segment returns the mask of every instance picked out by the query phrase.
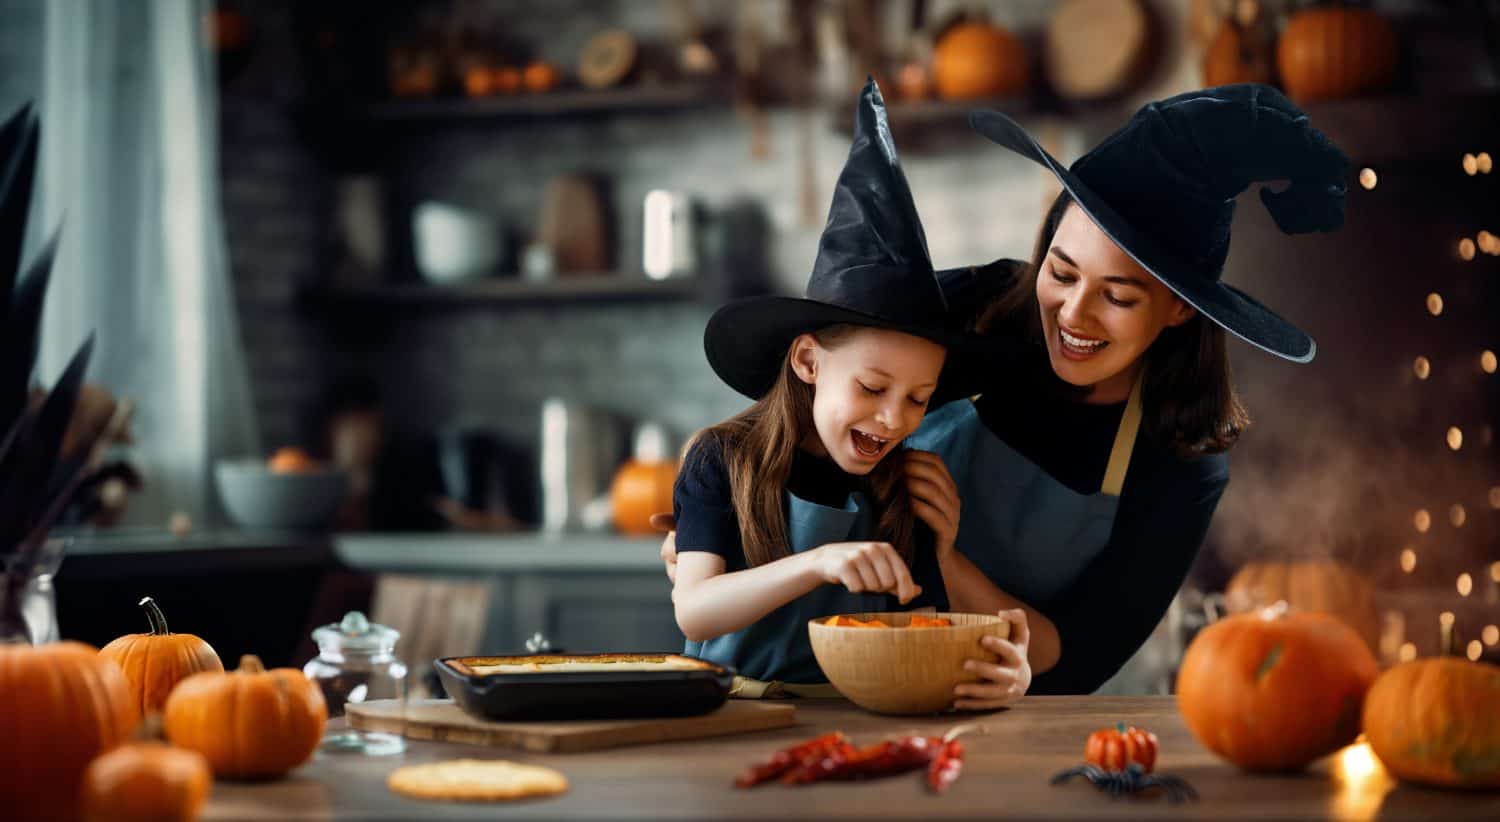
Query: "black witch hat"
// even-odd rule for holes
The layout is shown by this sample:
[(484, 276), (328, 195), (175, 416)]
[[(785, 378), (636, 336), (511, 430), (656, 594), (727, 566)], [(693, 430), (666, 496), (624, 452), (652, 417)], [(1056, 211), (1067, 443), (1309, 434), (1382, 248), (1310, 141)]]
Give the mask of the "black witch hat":
[(1260, 197), (1283, 233), (1335, 230), (1343, 223), (1349, 159), (1309, 122), (1309, 117), (1274, 88), (1258, 84), (1240, 84), (1193, 91), (1144, 106), (1125, 126), (1066, 169), (1015, 122), (999, 112), (971, 112), (970, 125), (987, 138), (1050, 169), (1076, 203), (1116, 244), (1200, 313), (1245, 341), (1288, 360), (1308, 363), (1317, 351), (1312, 338), (1245, 293), (1220, 281), (1228, 250), (1235, 197), (1255, 181), (1290, 180), (1290, 186), (1279, 193), (1262, 187)]
[(764, 395), (775, 382), (794, 338), (839, 323), (896, 330), (932, 340), (949, 349), (941, 382), (946, 396), (960, 396), (970, 386), (993, 347), (958, 331), (934, 272), (923, 230), (891, 136), (882, 95), (872, 78), (859, 95), (852, 146), (838, 183), (804, 298), (764, 297), (741, 300), (722, 307), (710, 319), (705, 332), (705, 350), (711, 367), (730, 387), (755, 400)]

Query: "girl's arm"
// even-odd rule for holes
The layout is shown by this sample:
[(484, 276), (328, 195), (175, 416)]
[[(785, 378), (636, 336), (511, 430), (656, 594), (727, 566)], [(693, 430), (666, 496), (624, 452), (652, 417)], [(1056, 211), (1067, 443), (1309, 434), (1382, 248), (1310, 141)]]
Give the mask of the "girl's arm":
[(1019, 609), (1025, 612), (1029, 629), (1028, 660), (1033, 671), (1039, 673), (1047, 671), (1057, 664), (1061, 654), (1061, 641), (1057, 627), (1046, 615), (1000, 589), (976, 566), (954, 547), (959, 519), (959, 498), (956, 485), (940, 457), (930, 452), (911, 450), (906, 453), (906, 472), (916, 514), (933, 529), (939, 567), (951, 609), (956, 612), (991, 613)]
[(823, 584), (839, 584), (854, 592), (890, 592), (904, 604), (920, 593), (904, 562), (889, 544), (874, 542), (832, 543), (741, 571), (726, 574), (723, 557), (707, 551), (685, 551), (677, 555), (675, 586), (672, 595), (677, 623), (689, 641), (703, 641), (740, 630), (785, 604)]

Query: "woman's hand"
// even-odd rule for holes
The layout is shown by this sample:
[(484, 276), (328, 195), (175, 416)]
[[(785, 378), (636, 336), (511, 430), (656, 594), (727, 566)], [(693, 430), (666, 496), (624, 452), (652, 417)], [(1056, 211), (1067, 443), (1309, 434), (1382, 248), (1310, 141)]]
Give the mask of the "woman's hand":
[(1025, 613), (1023, 609), (1012, 609), (998, 614), (1008, 620), (1011, 626), (1009, 640), (986, 636), (982, 640), (983, 646), (999, 655), (998, 663), (990, 663), (972, 659), (965, 662), (965, 670), (979, 674), (981, 682), (960, 684), (955, 687), (955, 707), (964, 710), (993, 710), (1018, 699), (1025, 694), (1031, 684), (1032, 672), (1027, 656), (1030, 635)]
[(825, 583), (841, 585), (853, 593), (870, 592), (893, 593), (901, 603), (905, 604), (920, 594), (921, 588), (913, 581), (905, 562), (888, 542), (844, 542), (823, 545), (808, 553), (816, 564), (817, 572)]
[(956, 484), (941, 458), (933, 452), (912, 450), (905, 453), (904, 468), (907, 486), (916, 515), (934, 531), (937, 554), (941, 557), (953, 549), (959, 524), (960, 501)]
[(675, 548), (675, 519), (671, 514), (663, 513), (650, 515), (649, 522), (652, 527), (666, 532), (660, 551), (660, 556), (664, 564), (666, 574), (671, 582), (675, 585), (677, 562), (677, 556)]

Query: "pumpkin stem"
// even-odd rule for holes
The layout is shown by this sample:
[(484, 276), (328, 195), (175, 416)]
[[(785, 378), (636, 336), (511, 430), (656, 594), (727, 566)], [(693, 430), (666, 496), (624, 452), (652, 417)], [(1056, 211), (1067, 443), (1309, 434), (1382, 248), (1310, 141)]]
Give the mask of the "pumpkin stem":
[(240, 663), (237, 672), (242, 673), (264, 673), (265, 669), (263, 663), (256, 655), (246, 654), (241, 657)]
[(1116, 729), (1118, 733), (1122, 735), (1126, 733), (1126, 726), (1123, 721), (1119, 721), (1116, 725)]
[(153, 598), (146, 596), (137, 604), (144, 609), (147, 617), (151, 635), (156, 636), (168, 635), (170, 632), (163, 613)]

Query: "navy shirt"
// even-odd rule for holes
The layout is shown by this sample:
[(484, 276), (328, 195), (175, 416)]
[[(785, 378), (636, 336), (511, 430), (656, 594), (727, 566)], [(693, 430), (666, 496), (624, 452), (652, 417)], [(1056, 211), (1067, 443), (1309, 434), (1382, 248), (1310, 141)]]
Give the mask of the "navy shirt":
[[(1099, 688), (1137, 651), (1163, 617), (1203, 543), (1214, 512), (1229, 480), (1228, 458), (1223, 454), (1184, 459), (1143, 431), (1138, 435), (1107, 546), (1061, 593), (1048, 602), (1030, 603), (1054, 622), (1061, 639), (1062, 655), (1056, 667), (1034, 677), (1029, 694), (1087, 694)], [(1100, 489), (1108, 456), (1125, 404), (1090, 405), (1049, 392), (1035, 375), (1001, 373), (986, 394), (1002, 401), (988, 403), (983, 395), (976, 405), (985, 428), (1068, 487), (1082, 494)], [(984, 308), (1020, 271), (1020, 263), (1004, 259), (988, 266), (945, 271), (938, 274), (949, 304)], [(982, 500), (965, 500), (965, 508), (984, 504)], [(1027, 396), (1027, 402), (1004, 402), (1019, 396)]]

